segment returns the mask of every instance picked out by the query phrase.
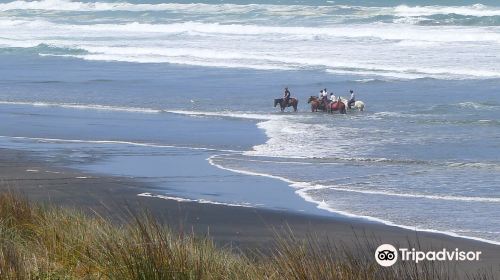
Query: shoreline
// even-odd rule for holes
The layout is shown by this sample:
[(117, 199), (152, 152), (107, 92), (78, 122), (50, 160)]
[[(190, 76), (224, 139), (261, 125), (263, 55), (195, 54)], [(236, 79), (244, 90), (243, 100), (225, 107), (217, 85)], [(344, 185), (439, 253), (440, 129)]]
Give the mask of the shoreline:
[[(393, 222), (381, 219), (375, 217), (358, 215), (343, 211), (333, 209), (329, 206), (322, 203), (311, 198), (305, 194), (306, 189), (298, 189), (293, 193), (295, 193), (307, 202), (315, 204), (317, 208), (332, 214), (338, 215), (342, 218), (360, 220), (361, 222), (382, 224), (386, 226), (400, 228), (405, 230), (428, 233), (440, 234), (456, 238), (461, 238), (485, 243), (500, 246), (500, 242), (474, 237), (460, 235), (453, 232), (443, 231), (431, 229), (420, 229), (394, 223)], [(267, 174), (245, 171), (228, 168), (217, 164), (212, 161), (212, 156), (207, 159), (208, 163), (220, 169), (246, 175), (263, 177), (288, 183), (291, 189), (297, 189), (292, 186), (297, 183), (282, 177)]]
[[(220, 165), (214, 162), (213, 158), (219, 155), (211, 155), (206, 159), (210, 165), (222, 170), (245, 175), (261, 177), (280, 181), (285, 183), (292, 193), (297, 196), (306, 203), (311, 203), (318, 211), (324, 211), (326, 216), (339, 216), (348, 219), (358, 219), (367, 222), (381, 223), (387, 226), (392, 226), (413, 231), (442, 234), (454, 237), (462, 238), (500, 246), (500, 242), (477, 237), (465, 236), (452, 232), (425, 228), (417, 229), (413, 227), (400, 224), (374, 217), (365, 215), (358, 215), (340, 210), (333, 209), (319, 201), (310, 198), (306, 193), (307, 187), (299, 189), (293, 186), (299, 183), (281, 177), (263, 173), (259, 173), (229, 168)], [(241, 151), (195, 147), (190, 147), (176, 146), (143, 142), (139, 142), (112, 140), (78, 140), (51, 138), (29, 137), (0, 136), (0, 138), (6, 138), (24, 140), (30, 140), (43, 141), (47, 140), (54, 141), (59, 141), (63, 143), (79, 143), (131, 145), (135, 146), (156, 147), (178, 149), (198, 150), (203, 151), (215, 151), (235, 153), (245, 153)], [(81, 104), (77, 107), (71, 107), (67, 108), (62, 106), (64, 110), (69, 109), (96, 110), (103, 110), (107, 111), (114, 107), (102, 106), (104, 107), (87, 107)], [(37, 106), (31, 103), (22, 102), (20, 103), (14, 102), (14, 104), (22, 105)], [(61, 106), (59, 105), (42, 103), (41, 107), (52, 106)], [(177, 115), (185, 115), (184, 113), (166, 112), (165, 113)], [(115, 107), (121, 112), (126, 107)], [(260, 120), (247, 116), (245, 117), (258, 121)], [(144, 110), (149, 108), (133, 108)], [(159, 110), (156, 114), (163, 110)], [(258, 129), (258, 124), (255, 129)], [(181, 198), (186, 199), (180, 195)]]
[(125, 217), (124, 213), (147, 210), (171, 227), (191, 231), (201, 235), (208, 235), (222, 247), (233, 246), (243, 251), (269, 248), (278, 232), (285, 233), (290, 229), (296, 237), (316, 236), (323, 240), (328, 240), (355, 249), (357, 240), (374, 240), (393, 244), (410, 245), (420, 248), (443, 248), (482, 251), (484, 259), (477, 263), (469, 262), (456, 264), (466, 272), (481, 269), (493, 269), (496, 273), (500, 273), (500, 246), (493, 244), (439, 233), (416, 231), (360, 219), (340, 218), (299, 213), (294, 213), (290, 211), (206, 204), (189, 201), (180, 202), (168, 199), (144, 197), (138, 195), (154, 188), (147, 184), (128, 178), (96, 175), (67, 168), (55, 168), (35, 159), (28, 152), (0, 149), (0, 180), (3, 184), (1, 191), (12, 191), (26, 195), (30, 200), (83, 210), (88, 213), (102, 215), (119, 221)]

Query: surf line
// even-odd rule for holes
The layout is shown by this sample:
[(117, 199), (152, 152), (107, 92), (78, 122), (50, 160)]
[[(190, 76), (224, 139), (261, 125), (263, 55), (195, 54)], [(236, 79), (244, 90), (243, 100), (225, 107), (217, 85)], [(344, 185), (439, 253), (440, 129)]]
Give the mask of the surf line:
[(226, 203), (208, 200), (202, 199), (194, 199), (184, 198), (172, 196), (164, 195), (160, 195), (149, 193), (141, 193), (136, 196), (144, 197), (157, 198), (168, 200), (173, 200), (179, 202), (191, 202), (203, 204), (223, 205), (225, 206), (236, 207), (255, 208), (252, 205), (243, 203), (242, 204), (230, 203)]
[(222, 166), (214, 161), (218, 157), (224, 156), (224, 154), (219, 155), (213, 155), (206, 159), (211, 165), (223, 170), (245, 175), (254, 176), (259, 176), (279, 180), (289, 184), (292, 188), (296, 189), (295, 193), (301, 197), (306, 201), (317, 205), (317, 208), (330, 212), (357, 219), (362, 219), (383, 224), (388, 226), (392, 226), (419, 232), (426, 232), (442, 234), (449, 236), (473, 240), (496, 245), (500, 245), (500, 242), (477, 237), (461, 235), (451, 231), (438, 230), (425, 228), (420, 228), (417, 226), (409, 226), (395, 223), (390, 221), (371, 216), (354, 214), (343, 210), (334, 209), (324, 201), (315, 200), (306, 192), (317, 188), (316, 186), (305, 182), (297, 182), (280, 176), (236, 169)]
[(134, 107), (122, 107), (105, 105), (93, 104), (64, 103), (38, 102), (11, 101), (0, 101), (0, 105), (16, 105), (38, 107), (56, 107), (68, 109), (88, 110), (109, 111), (113, 111), (135, 113), (154, 114), (166, 112), (165, 110), (148, 108)]
[(196, 150), (216, 152), (224, 152), (234, 154), (238, 153), (239, 154), (243, 153), (244, 151), (233, 150), (225, 149), (207, 148), (203, 147), (191, 147), (185, 146), (167, 145), (154, 143), (140, 142), (123, 141), (117, 140), (91, 140), (69, 139), (45, 138), (34, 137), (14, 136), (0, 136), (0, 138), (7, 139), (24, 140), (33, 141), (37, 141), (40, 143), (46, 143), (50, 144), (65, 143), (81, 144), (112, 145), (125, 145), (145, 147), (158, 148), (186, 149), (191, 150)]

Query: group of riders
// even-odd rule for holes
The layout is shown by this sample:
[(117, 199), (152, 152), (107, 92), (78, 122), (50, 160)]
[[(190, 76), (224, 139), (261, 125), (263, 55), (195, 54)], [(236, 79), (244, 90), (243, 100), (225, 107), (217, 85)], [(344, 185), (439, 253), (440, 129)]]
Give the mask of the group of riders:
[[(335, 96), (333, 92), (328, 93), (327, 88), (323, 88), (319, 93), (318, 97), (311, 96), (308, 103), (314, 102), (315, 105), (312, 104), (312, 111), (316, 111), (318, 108), (327, 111), (327, 109), (330, 109), (339, 104), (343, 106), (345, 101), (345, 106), (350, 109), (354, 107), (356, 103), (355, 95), (353, 90), (349, 90), (350, 96), (349, 100), (344, 100), (339, 96)], [(280, 100), (282, 110), (287, 107), (293, 106), (296, 112), (297, 99), (291, 97), (291, 93), (287, 86), (286, 88), (285, 86), (283, 98)], [(277, 104), (277, 100), (275, 100), (275, 107)], [(357, 103), (362, 103), (361, 101)]]
[[(319, 92), (319, 100), (321, 101), (322, 105), (326, 107), (330, 102), (338, 102), (342, 101), (340, 96), (336, 97), (332, 91), (329, 95), (326, 88), (325, 88)], [(355, 95), (353, 89), (348, 92), (350, 93), (350, 97), (347, 103), (348, 108), (351, 109), (354, 105), (356, 101), (355, 99)], [(287, 91), (287, 89), (284, 90)]]

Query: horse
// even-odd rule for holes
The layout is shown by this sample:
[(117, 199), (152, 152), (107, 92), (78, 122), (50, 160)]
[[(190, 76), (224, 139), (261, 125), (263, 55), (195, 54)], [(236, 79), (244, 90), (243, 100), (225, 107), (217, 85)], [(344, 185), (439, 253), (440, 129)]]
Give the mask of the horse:
[(345, 114), (346, 112), (346, 105), (342, 102), (337, 102), (339, 101), (333, 102), (329, 102), (325, 108), (325, 106), (322, 101), (321, 101), (316, 97), (311, 95), (308, 101), (311, 105), (311, 111), (313, 112), (317, 112), (318, 110), (319, 109), (331, 113), (334, 111), (340, 111), (340, 113)]
[(317, 112), (319, 108), (320, 109), (324, 111), (324, 107), (321, 101), (315, 96), (310, 96), (310, 98), (308, 100), (308, 104), (311, 104), (311, 112)]
[(364, 111), (365, 107), (365, 103), (364, 102), (359, 100), (360, 101), (355, 101), (354, 106), (352, 106), (349, 108), (348, 103), (349, 101), (346, 99), (340, 96), (342, 103), (344, 103), (347, 108), (350, 109), (355, 109), (359, 111)]
[(281, 111), (282, 112), (288, 107), (292, 106), (294, 110), (294, 112), (297, 112), (298, 102), (299, 101), (295, 98), (289, 98), (288, 103), (289, 104), (284, 104), (285, 101), (284, 98), (280, 98), (278, 99), (274, 99), (274, 107), (276, 107), (279, 103)]
[(336, 101), (328, 104), (328, 111), (329, 113), (333, 113), (333, 111), (338, 111), (342, 114), (346, 114), (346, 108), (347, 106), (343, 103), (345, 102), (340, 101)]
[(365, 105), (363, 101), (355, 101), (354, 106), (352, 107), (350, 107), (356, 109), (360, 111), (364, 111)]

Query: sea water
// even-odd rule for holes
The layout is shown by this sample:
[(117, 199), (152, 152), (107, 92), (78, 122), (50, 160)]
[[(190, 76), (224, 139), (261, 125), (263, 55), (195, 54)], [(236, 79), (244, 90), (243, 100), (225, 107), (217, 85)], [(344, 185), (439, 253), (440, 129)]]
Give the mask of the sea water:
[[(237, 174), (264, 177), (285, 182), (301, 197), (328, 211), (415, 229), (437, 231), (500, 243), (500, 55), (500, 4), (496, 1), (407, 1), (404, 6), (395, 1), (176, 1), (89, 1), (41, 0), (37, 1), (0, 1), (0, 108), (2, 112), (1, 135), (13, 140), (2, 145), (19, 149), (27, 138), (67, 150), (60, 140), (87, 141), (85, 145), (99, 145), (98, 153), (124, 156), (126, 143), (153, 144), (157, 148), (182, 147), (211, 150), (204, 158), (213, 166)], [(307, 99), (324, 88), (346, 98), (351, 88), (366, 105), (365, 112), (350, 112), (346, 115), (310, 114)], [(273, 99), (281, 96), (285, 85), (299, 101), (299, 113), (280, 113), (272, 107)], [(258, 204), (258, 196), (236, 202)], [(195, 193), (185, 193), (185, 199), (200, 200)], [(110, 148), (101, 141), (122, 146)], [(182, 197), (182, 189), (175, 194)]]

